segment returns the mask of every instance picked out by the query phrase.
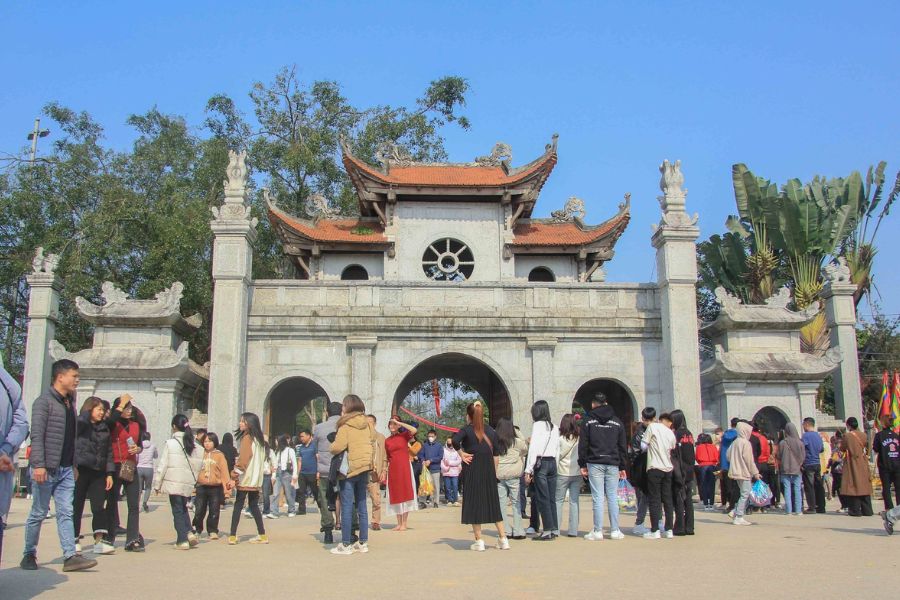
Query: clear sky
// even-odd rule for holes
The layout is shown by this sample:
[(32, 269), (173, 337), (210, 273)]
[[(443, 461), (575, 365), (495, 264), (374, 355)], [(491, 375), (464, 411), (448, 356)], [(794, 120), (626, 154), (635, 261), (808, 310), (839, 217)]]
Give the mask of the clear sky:
[[(515, 165), (538, 156), (554, 132), (559, 132), (559, 163), (543, 193), (535, 216), (546, 216), (573, 194), (586, 200), (589, 222), (599, 222), (613, 215), (625, 192), (632, 192), (632, 221), (607, 269), (609, 281), (646, 281), (655, 277), (649, 225), (658, 220), (658, 164), (665, 158), (682, 160), (689, 211), (701, 213), (702, 238), (724, 230), (724, 218), (735, 210), (730, 175), (732, 163), (745, 162), (756, 173), (781, 183), (794, 176), (806, 181), (814, 175), (842, 176), (886, 159), (891, 177), (900, 169), (900, 2), (424, 2), (120, 2), (6, 2), (0, 5), (0, 151), (18, 151), (42, 105), (51, 100), (91, 113), (106, 127), (108, 142), (125, 148), (133, 137), (124, 120), (155, 105), (165, 112), (180, 114), (199, 127), (207, 98), (224, 91), (249, 110), (247, 93), (255, 80), (269, 81), (281, 66), (295, 64), (303, 80), (334, 79), (357, 105), (410, 104), (431, 80), (450, 74), (467, 77), (472, 87), (465, 113), (474, 124), (468, 133), (449, 126), (445, 132), (450, 160), (465, 161), (488, 152), (496, 140), (512, 144)], [(900, 286), (894, 264), (900, 252), (899, 205), (880, 235), (876, 281), (885, 313), (900, 313)]]

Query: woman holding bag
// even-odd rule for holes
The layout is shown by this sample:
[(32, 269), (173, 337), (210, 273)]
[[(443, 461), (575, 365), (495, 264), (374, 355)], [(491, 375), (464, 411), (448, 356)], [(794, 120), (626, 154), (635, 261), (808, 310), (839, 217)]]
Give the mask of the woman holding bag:
[[(579, 513), (579, 498), (582, 485), (584, 481), (578, 462), (579, 427), (574, 414), (565, 414), (561, 420), (559, 428), (559, 453), (557, 461), (558, 475), (555, 498), (555, 508), (557, 516), (557, 526), (561, 527), (564, 503), (567, 491), (569, 498), (569, 515), (567, 537), (578, 537)], [(553, 533), (559, 535), (561, 531), (557, 528)]]
[(203, 451), (196, 443), (186, 415), (178, 414), (172, 418), (172, 437), (168, 440), (161, 454), (156, 477), (156, 492), (168, 493), (177, 537), (175, 544), (175, 549), (184, 550), (196, 547), (199, 541), (191, 529), (191, 521), (188, 513), (187, 504), (193, 493), (197, 482), (196, 476), (200, 469), (203, 458)]
[(127, 517), (125, 550), (131, 552), (139, 552), (144, 550), (144, 541), (139, 530), (140, 506), (140, 483), (136, 473), (137, 456), (142, 450), (141, 441), (142, 435), (146, 430), (146, 420), (140, 410), (132, 404), (131, 395), (125, 394), (114, 400), (108, 422), (111, 426), (111, 443), (115, 472), (110, 499), (110, 528), (109, 537), (111, 546), (115, 544), (116, 528), (119, 523), (118, 503), (120, 490), (124, 489), (128, 512)]
[(559, 454), (560, 442), (559, 430), (552, 424), (548, 402), (540, 400), (532, 405), (531, 414), (534, 421), (525, 470), (525, 479), (528, 484), (534, 481), (536, 503), (541, 517), (543, 532), (541, 536), (532, 538), (536, 541), (550, 541), (559, 536), (554, 532), (559, 530), (555, 502), (558, 472), (557, 471), (557, 458)]

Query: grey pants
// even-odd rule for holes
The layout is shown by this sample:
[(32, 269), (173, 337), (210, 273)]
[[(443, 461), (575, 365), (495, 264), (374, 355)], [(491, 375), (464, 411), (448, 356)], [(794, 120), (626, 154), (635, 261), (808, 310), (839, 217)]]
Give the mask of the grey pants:
[(431, 472), (429, 473), (432, 483), (434, 490), (432, 497), (433, 505), (436, 509), (439, 505), (440, 494), (441, 486), (441, 471)]
[(740, 518), (744, 516), (749, 499), (749, 496), (752, 489), (752, 480), (735, 480), (740, 489), (740, 496), (737, 504), (735, 508), (735, 519)]
[(147, 505), (151, 493), (154, 471), (152, 467), (137, 467), (137, 474), (139, 485), (139, 489), (143, 489), (143, 494), (141, 502), (142, 505)]

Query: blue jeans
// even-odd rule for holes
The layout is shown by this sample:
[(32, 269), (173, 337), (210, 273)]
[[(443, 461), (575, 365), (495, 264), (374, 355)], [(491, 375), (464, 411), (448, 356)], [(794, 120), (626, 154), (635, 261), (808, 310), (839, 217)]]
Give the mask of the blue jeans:
[[(521, 479), (517, 477), (515, 478), (498, 480), (498, 491), (501, 509), (504, 515), (504, 529), (507, 536), (524, 536), (525, 533), (522, 527), (522, 518), (521, 513), (523, 509), (521, 501), (520, 490)], [(507, 508), (507, 499), (513, 499), (512, 517)]]
[(368, 529), (367, 493), (369, 480), (369, 472), (367, 471), (352, 477), (340, 480), (341, 520), (344, 525), (341, 529), (342, 544), (351, 545), (352, 530), (353, 512), (355, 504), (359, 519), (359, 543), (367, 543)]
[(562, 524), (563, 506), (567, 490), (569, 495), (569, 515), (568, 534), (575, 537), (578, 533), (579, 515), (579, 498), (581, 486), (583, 482), (581, 474), (574, 476), (558, 476), (557, 480), (555, 501), (556, 505), (557, 523), (560, 528)]
[(802, 514), (802, 492), (801, 475), (796, 475), (780, 475), (784, 497), (785, 511), (788, 513)]
[(188, 535), (191, 531), (191, 521), (187, 507), (188, 497), (171, 494), (169, 497), (173, 517), (173, 521), (177, 536), (176, 543), (184, 543), (188, 541)]
[(604, 502), (608, 503), (608, 508), (610, 527), (610, 532), (620, 530), (618, 521), (619, 511), (617, 496), (619, 477), (619, 469), (617, 465), (588, 464), (588, 473), (593, 505), (593, 531), (602, 531), (603, 523)]
[(456, 477), (445, 476), (443, 479), (444, 483), (446, 500), (448, 503), (457, 502), (458, 500), (459, 480), (458, 476)]
[(706, 507), (715, 505), (715, 484), (716, 478), (714, 472), (718, 468), (714, 465), (699, 466), (698, 473), (698, 484), (701, 502)]
[(47, 470), (47, 480), (43, 483), (32, 482), (32, 493), (33, 501), (31, 510), (26, 521), (24, 554), (35, 554), (39, 540), (42, 523), (49, 510), (51, 497), (53, 498), (56, 510), (57, 531), (63, 552), (63, 558), (68, 559), (76, 554), (73, 517), (73, 510), (75, 483), (73, 467), (61, 467), (55, 470)]
[(292, 482), (292, 474), (279, 469), (276, 476), (274, 488), (271, 498), (270, 504), (273, 515), (279, 515), (279, 495), (283, 488), (287, 502), (289, 513), (295, 513), (296, 509), (296, 495), (293, 489)]

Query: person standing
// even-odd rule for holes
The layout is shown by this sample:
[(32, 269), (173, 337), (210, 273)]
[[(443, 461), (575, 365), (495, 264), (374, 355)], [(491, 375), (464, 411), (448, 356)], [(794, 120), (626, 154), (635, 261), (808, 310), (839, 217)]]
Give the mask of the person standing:
[(156, 446), (151, 440), (151, 436), (150, 432), (146, 431), (142, 435), (142, 439), (141, 443), (142, 449), (141, 453), (137, 456), (137, 475), (139, 483), (139, 489), (143, 494), (141, 503), (143, 512), (149, 512), (148, 503), (152, 487), (154, 474), (154, 460), (158, 458), (159, 454)]
[(224, 502), (224, 493), (231, 480), (230, 474), (224, 454), (218, 449), (219, 443), (218, 436), (213, 432), (208, 432), (204, 438), (203, 445), (203, 456), (197, 475), (195, 514), (192, 524), (195, 531), (199, 537), (203, 530), (204, 518), (206, 519), (206, 529), (210, 540), (217, 540), (219, 536), (219, 522), (221, 506)]
[(116, 525), (120, 522), (118, 508), (119, 490), (124, 490), (127, 507), (126, 539), (125, 550), (131, 552), (141, 552), (144, 548), (144, 541), (139, 529), (140, 507), (140, 486), (136, 473), (137, 459), (142, 450), (139, 440), (146, 429), (146, 421), (143, 414), (133, 405), (131, 395), (126, 394), (114, 400), (109, 420), (113, 424), (111, 430), (112, 455), (116, 466), (111, 497), (112, 508), (111, 512), (110, 543), (114, 546), (116, 535)]
[(202, 465), (204, 456), (203, 450), (197, 443), (186, 416), (181, 414), (176, 414), (171, 421), (172, 437), (167, 440), (162, 452), (156, 474), (156, 492), (168, 494), (176, 533), (175, 549), (186, 550), (196, 547), (199, 542), (197, 535), (193, 533), (187, 505), (198, 484), (197, 476)]
[[(651, 530), (643, 534), (643, 539), (658, 539), (662, 537), (659, 527), (660, 520), (665, 513), (665, 538), (673, 538), (673, 517), (672, 476), (673, 466), (671, 458), (672, 452), (676, 446), (676, 439), (669, 426), (653, 420), (647, 427), (641, 442), (641, 449), (647, 453), (647, 482), (649, 501), (649, 510), (651, 522)], [(666, 413), (660, 418), (669, 418)], [(655, 409), (652, 414), (655, 418)]]
[(845, 453), (845, 461), (840, 493), (848, 498), (848, 514), (853, 517), (872, 516), (873, 512), (871, 501), (872, 489), (869, 466), (867, 440), (865, 434), (859, 430), (858, 420), (854, 417), (850, 417), (846, 420), (847, 432), (843, 437), (841, 444), (842, 449)]
[(634, 432), (629, 443), (628, 454), (628, 478), (634, 487), (636, 499), (636, 508), (635, 525), (632, 531), (635, 535), (641, 536), (649, 531), (644, 525), (648, 509), (648, 503), (646, 473), (646, 465), (647, 455), (642, 451), (641, 442), (647, 427), (655, 417), (657, 411), (652, 407), (645, 407), (641, 413), (641, 421), (634, 424)]
[(801, 475), (805, 454), (805, 447), (799, 436), (796, 426), (789, 421), (785, 426), (784, 433), (784, 438), (779, 444), (779, 468), (785, 506), (785, 513), (789, 515), (802, 515)]
[(2, 559), (3, 533), (6, 525), (13, 492), (14, 478), (18, 465), (18, 454), (20, 447), (28, 437), (28, 422), (26, 408), (22, 400), (22, 391), (18, 383), (6, 370), (0, 354), (0, 559)]
[[(305, 429), (300, 432), (299, 437), (300, 444), (295, 449), (299, 465), (299, 471), (297, 500), (298, 504), (297, 515), (305, 515), (307, 511), (307, 490), (311, 493), (318, 505), (317, 464), (316, 451), (311, 432)], [(324, 510), (324, 506), (319, 506), (320, 511)]]
[(880, 419), (883, 428), (875, 436), (873, 442), (873, 451), (877, 468), (882, 484), (882, 495), (885, 511), (889, 511), (894, 508), (894, 504), (891, 492), (892, 488), (897, 500), (897, 504), (900, 505), (900, 436), (892, 430), (893, 420), (892, 415), (882, 415)]
[(279, 496), (283, 489), (288, 509), (287, 517), (294, 517), (296, 513), (296, 495), (294, 488), (298, 483), (298, 468), (295, 450), (289, 443), (287, 435), (282, 434), (276, 438), (275, 457), (276, 468), (274, 489), (272, 495), (272, 513), (274, 517), (280, 516), (279, 503)]
[(443, 457), (441, 461), (441, 474), (445, 489), (445, 497), (446, 501), (449, 506), (459, 506), (458, 498), (459, 490), (459, 478), (462, 468), (462, 458), (452, 445), (452, 440), (448, 439), (443, 450)]
[(452, 437), (452, 445), (459, 451), (463, 461), (467, 466), (463, 472), (465, 497), (461, 513), (461, 522), (472, 526), (475, 541), (469, 548), (474, 551), (485, 551), (485, 545), (482, 536), (482, 525), (486, 523), (494, 523), (498, 533), (497, 550), (510, 550), (503, 524), (503, 516), (496, 488), (499, 447), (499, 442), (496, 432), (484, 423), (483, 407), (479, 400), (466, 406), (467, 424)]
[(824, 451), (824, 447), (821, 437), (815, 429), (815, 419), (808, 417), (803, 420), (804, 433), (801, 438), (805, 447), (805, 455), (802, 469), (803, 483), (807, 504), (807, 513), (825, 513), (825, 491), (822, 479), (820, 456)]
[(693, 499), (695, 479), (694, 466), (696, 461), (694, 449), (694, 438), (691, 432), (687, 427), (683, 411), (676, 409), (670, 413), (676, 442), (676, 449), (673, 459), (679, 461), (680, 480), (678, 485), (673, 487), (673, 497), (675, 513), (674, 526), (674, 536), (694, 535), (694, 512)]
[(610, 523), (610, 538), (616, 540), (625, 538), (619, 527), (618, 486), (618, 482), (626, 478), (626, 434), (624, 426), (615, 415), (604, 394), (598, 392), (592, 401), (592, 407), (581, 427), (581, 433), (579, 437), (577, 462), (581, 469), (581, 475), (588, 478), (593, 504), (593, 524), (592, 531), (585, 535), (584, 540), (595, 541), (603, 539), (603, 520), (604, 504), (606, 504)]
[(733, 524), (745, 526), (752, 524), (743, 517), (748, 503), (753, 481), (761, 478), (753, 453), (753, 449), (750, 443), (753, 429), (751, 424), (741, 420), (736, 427), (738, 436), (729, 447), (728, 454), (729, 467), (728, 476), (739, 484), (740, 496), (735, 508)]
[(734, 479), (730, 478), (728, 475), (730, 464), (728, 460), (728, 450), (730, 446), (738, 437), (736, 426), (739, 421), (739, 418), (732, 418), (730, 423), (731, 427), (722, 434), (719, 450), (721, 455), (719, 460), (721, 469), (720, 474), (722, 478), (722, 485), (724, 492), (725, 507), (723, 511), (731, 515), (735, 508), (739, 495), (739, 489)]
[(389, 422), (388, 427), (391, 434), (385, 441), (385, 451), (388, 464), (387, 471), (381, 482), (386, 484), (387, 505), (385, 511), (389, 515), (397, 515), (397, 526), (394, 531), (407, 531), (408, 513), (418, 509), (415, 483), (409, 450), (409, 441), (415, 439), (416, 428), (400, 421), (396, 414)]
[(381, 482), (387, 470), (387, 459), (385, 449), (385, 436), (376, 430), (377, 418), (373, 415), (369, 413), (366, 417), (372, 428), (375, 433), (375, 452), (373, 464), (374, 467), (370, 474), (370, 480), (368, 484), (368, 494), (372, 504), (372, 509), (370, 517), (371, 526), (372, 530), (380, 531), (382, 493), (381, 488)]
[(106, 409), (100, 398), (92, 396), (85, 401), (77, 418), (76, 427), (75, 455), (78, 474), (75, 484), (75, 494), (73, 506), (73, 523), (76, 542), (80, 539), (83, 512), (86, 499), (90, 499), (92, 518), (93, 548), (94, 554), (111, 554), (115, 552), (114, 547), (108, 542), (110, 525), (110, 511), (106, 504), (107, 494), (112, 489), (115, 467), (112, 457), (110, 438), (110, 427), (106, 420)]
[(559, 535), (554, 532), (559, 530), (555, 506), (556, 490), (558, 476), (557, 465), (560, 443), (559, 429), (551, 422), (549, 406), (545, 400), (539, 400), (532, 405), (531, 410), (533, 425), (528, 456), (525, 467), (526, 483), (534, 482), (534, 493), (544, 532), (532, 539), (536, 541), (551, 541)]
[[(438, 508), (441, 488), (441, 462), (443, 458), (443, 445), (438, 441), (436, 431), (432, 429), (427, 432), (426, 440), (418, 454), (418, 457), (422, 464), (423, 469), (427, 469), (434, 491), (431, 496), (432, 504), (433, 508)], [(428, 498), (424, 498), (424, 502), (427, 507)]]
[[(557, 519), (557, 525), (561, 528), (563, 509), (567, 493), (569, 497), (569, 524), (567, 532), (567, 537), (577, 537), (579, 521), (579, 496), (584, 479), (578, 464), (579, 426), (573, 414), (565, 414), (561, 420), (559, 428), (559, 454), (557, 458), (557, 483), (554, 501)], [(553, 533), (559, 535), (561, 530), (557, 529)]]
[(714, 509), (715, 501), (715, 484), (716, 480), (715, 473), (718, 468), (719, 458), (719, 451), (712, 442), (711, 435), (702, 432), (697, 438), (697, 444), (695, 450), (695, 455), (698, 468), (698, 485), (700, 498), (704, 511), (710, 511)]
[(33, 402), (30, 464), (32, 471), (32, 506), (25, 525), (25, 542), (23, 556), (20, 567), (25, 570), (38, 570), (36, 554), (42, 524), (49, 511), (51, 496), (56, 506), (57, 532), (63, 552), (63, 571), (68, 572), (86, 570), (96, 566), (96, 560), (84, 557), (76, 551), (73, 518), (75, 446), (76, 430), (75, 395), (79, 382), (79, 367), (74, 361), (63, 359), (53, 363), (51, 370), (51, 386)]
[[(524, 505), (524, 494), (520, 493), (523, 488), (521, 478), (524, 471), (524, 460), (528, 453), (528, 447), (526, 443), (519, 435), (511, 420), (505, 417), (498, 420), (496, 432), (498, 439), (498, 456), (497, 479), (498, 497), (504, 516), (504, 529), (510, 538), (516, 540), (523, 540), (526, 536), (522, 524)], [(511, 500), (513, 509), (511, 514), (505, 507)]]
[[(764, 482), (771, 486), (771, 481), (774, 469), (770, 468), (771, 448), (769, 445), (768, 440), (761, 432), (756, 422), (750, 422), (753, 431), (750, 440), (755, 462), (758, 470)], [(760, 512), (766, 512), (768, 506), (764, 507), (759, 507)], [(773, 496), (772, 501), (774, 501), (774, 488), (772, 488), (773, 492)]]
[(835, 444), (831, 445), (831, 450), (830, 457), (826, 466), (827, 470), (831, 477), (832, 486), (830, 491), (832, 497), (837, 497), (840, 504), (840, 508), (837, 512), (846, 514), (848, 511), (848, 499), (841, 491), (845, 458), (845, 453), (841, 447), (842, 435), (840, 431), (836, 431)]
[(332, 402), (326, 406), (327, 420), (314, 426), (312, 435), (317, 454), (317, 464), (318, 476), (317, 480), (320, 515), (320, 530), (323, 534), (323, 543), (328, 544), (333, 543), (333, 530), (335, 526), (335, 519), (334, 515), (336, 500), (335, 495), (328, 482), (332, 455), (330, 451), (331, 443), (327, 437), (335, 432), (342, 408), (340, 403)]
[(269, 544), (259, 505), (259, 496), (263, 481), (265, 464), (268, 460), (265, 442), (258, 417), (255, 413), (246, 412), (241, 415), (236, 436), (240, 446), (239, 453), (232, 475), (232, 482), (228, 487), (237, 487), (228, 541), (228, 545), (236, 545), (238, 525), (245, 500), (249, 505), (249, 510), (255, 522), (258, 534), (248, 542), (254, 544)]

